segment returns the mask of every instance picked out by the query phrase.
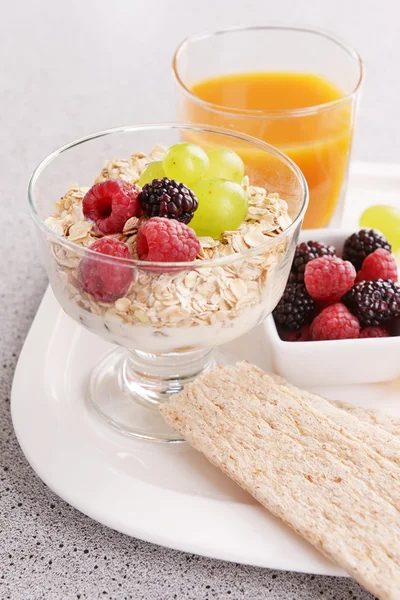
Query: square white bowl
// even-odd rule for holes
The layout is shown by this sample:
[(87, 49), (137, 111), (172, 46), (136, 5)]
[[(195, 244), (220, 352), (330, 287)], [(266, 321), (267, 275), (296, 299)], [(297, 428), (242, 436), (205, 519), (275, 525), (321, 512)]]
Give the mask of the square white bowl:
[[(281, 339), (278, 333), (272, 313), (264, 323), (265, 330), (271, 355), (273, 370), (293, 384), (300, 386), (341, 385), (390, 381), (400, 377), (400, 335), (395, 337), (303, 342), (288, 342)], [(355, 230), (335, 229), (301, 230), (300, 237), (300, 242), (312, 240), (317, 240), (336, 247), (337, 255), (341, 256), (344, 242)]]

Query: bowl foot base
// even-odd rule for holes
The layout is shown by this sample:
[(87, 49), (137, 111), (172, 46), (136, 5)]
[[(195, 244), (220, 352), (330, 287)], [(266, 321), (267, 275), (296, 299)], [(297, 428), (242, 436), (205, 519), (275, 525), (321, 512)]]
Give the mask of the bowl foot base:
[[(141, 439), (162, 442), (182, 442), (182, 438), (166, 425), (159, 412), (159, 405), (167, 401), (171, 395), (180, 391), (184, 385), (195, 379), (199, 375), (205, 372), (217, 363), (216, 354), (213, 350), (191, 350), (158, 355), (118, 348), (107, 354), (93, 370), (89, 384), (89, 395), (90, 401), (95, 410), (107, 423), (126, 435)], [(218, 362), (225, 362), (220, 356)]]

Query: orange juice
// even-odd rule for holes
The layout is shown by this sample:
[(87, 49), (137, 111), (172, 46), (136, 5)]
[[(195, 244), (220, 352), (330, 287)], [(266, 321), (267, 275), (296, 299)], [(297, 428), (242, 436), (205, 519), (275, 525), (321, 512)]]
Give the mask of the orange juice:
[[(205, 103), (197, 102), (186, 95), (182, 114), (186, 120), (234, 129), (252, 135), (277, 147), (295, 161), (305, 175), (310, 190), (310, 201), (304, 222), (305, 228), (324, 227), (329, 223), (337, 204), (345, 175), (352, 134), (352, 106), (348, 101), (339, 102), (344, 94), (328, 80), (316, 74), (297, 72), (247, 72), (226, 75), (200, 81), (191, 86), (191, 93)], [(242, 151), (239, 145), (236, 150), (244, 160), (248, 175), (252, 180), (252, 172), (258, 174), (254, 183), (262, 184), (258, 175), (265, 169), (272, 173), (271, 165), (265, 165), (265, 153), (255, 150)], [(275, 173), (275, 180), (283, 197), (285, 187), (279, 173)], [(267, 178), (271, 186), (271, 176)]]

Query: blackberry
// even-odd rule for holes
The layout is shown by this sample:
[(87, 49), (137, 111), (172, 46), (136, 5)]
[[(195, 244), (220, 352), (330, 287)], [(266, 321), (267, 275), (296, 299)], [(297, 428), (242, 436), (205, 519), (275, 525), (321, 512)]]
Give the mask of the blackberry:
[(198, 202), (194, 192), (184, 184), (166, 177), (162, 179), (154, 179), (149, 183), (144, 185), (139, 196), (139, 203), (144, 213), (149, 217), (162, 217), (175, 219), (186, 224), (190, 222), (198, 206)]
[(391, 252), (391, 245), (381, 233), (372, 229), (363, 229), (358, 232), (353, 234), (345, 242), (342, 257), (345, 260), (349, 261), (353, 264), (357, 271), (360, 269), (365, 258), (380, 247)]
[(288, 283), (286, 287), (285, 291), (273, 313), (276, 322), (283, 327), (290, 330), (297, 331), (304, 325), (311, 322), (315, 306), (315, 302), (308, 293), (304, 284), (300, 283)]
[(378, 326), (383, 322), (391, 320), (400, 315), (400, 287), (390, 280), (379, 279), (374, 281), (363, 281), (355, 285), (343, 298), (343, 302), (347, 307), (359, 320), (362, 326)]
[(394, 321), (389, 324), (389, 330), (391, 335), (396, 336), (400, 336), (400, 314), (399, 317), (395, 319), (394, 320)]
[(328, 246), (322, 242), (314, 241), (302, 242), (297, 246), (291, 270), (290, 281), (304, 282), (304, 273), (307, 263), (312, 260), (322, 256), (335, 256), (336, 252), (334, 246)]

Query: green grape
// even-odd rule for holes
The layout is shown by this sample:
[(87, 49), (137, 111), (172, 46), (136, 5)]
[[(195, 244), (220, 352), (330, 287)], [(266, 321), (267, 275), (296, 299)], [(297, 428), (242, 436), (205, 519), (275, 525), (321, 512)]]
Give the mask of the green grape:
[(167, 177), (190, 186), (204, 175), (208, 168), (209, 164), (208, 156), (201, 147), (191, 143), (184, 142), (173, 145), (167, 151), (163, 160), (163, 166)]
[(138, 182), (139, 186), (143, 187), (147, 183), (149, 183), (155, 179), (162, 179), (165, 175), (162, 161), (153, 161), (148, 164), (145, 168), (141, 174)]
[(199, 236), (210, 236), (216, 239), (220, 238), (223, 231), (237, 229), (246, 217), (248, 206), (247, 195), (242, 186), (236, 182), (215, 178), (213, 179), (204, 179), (196, 182), (192, 188), (198, 199), (198, 207), (189, 225), (195, 232)]
[(392, 251), (397, 252), (400, 248), (400, 209), (394, 206), (384, 205), (374, 205), (365, 210), (360, 219), (360, 226), (364, 228), (372, 228), (380, 230), (392, 245)]
[(206, 174), (206, 178), (221, 178), (237, 182), (240, 185), (244, 177), (244, 164), (240, 156), (230, 149), (214, 149), (207, 153), (209, 160), (209, 167)]

